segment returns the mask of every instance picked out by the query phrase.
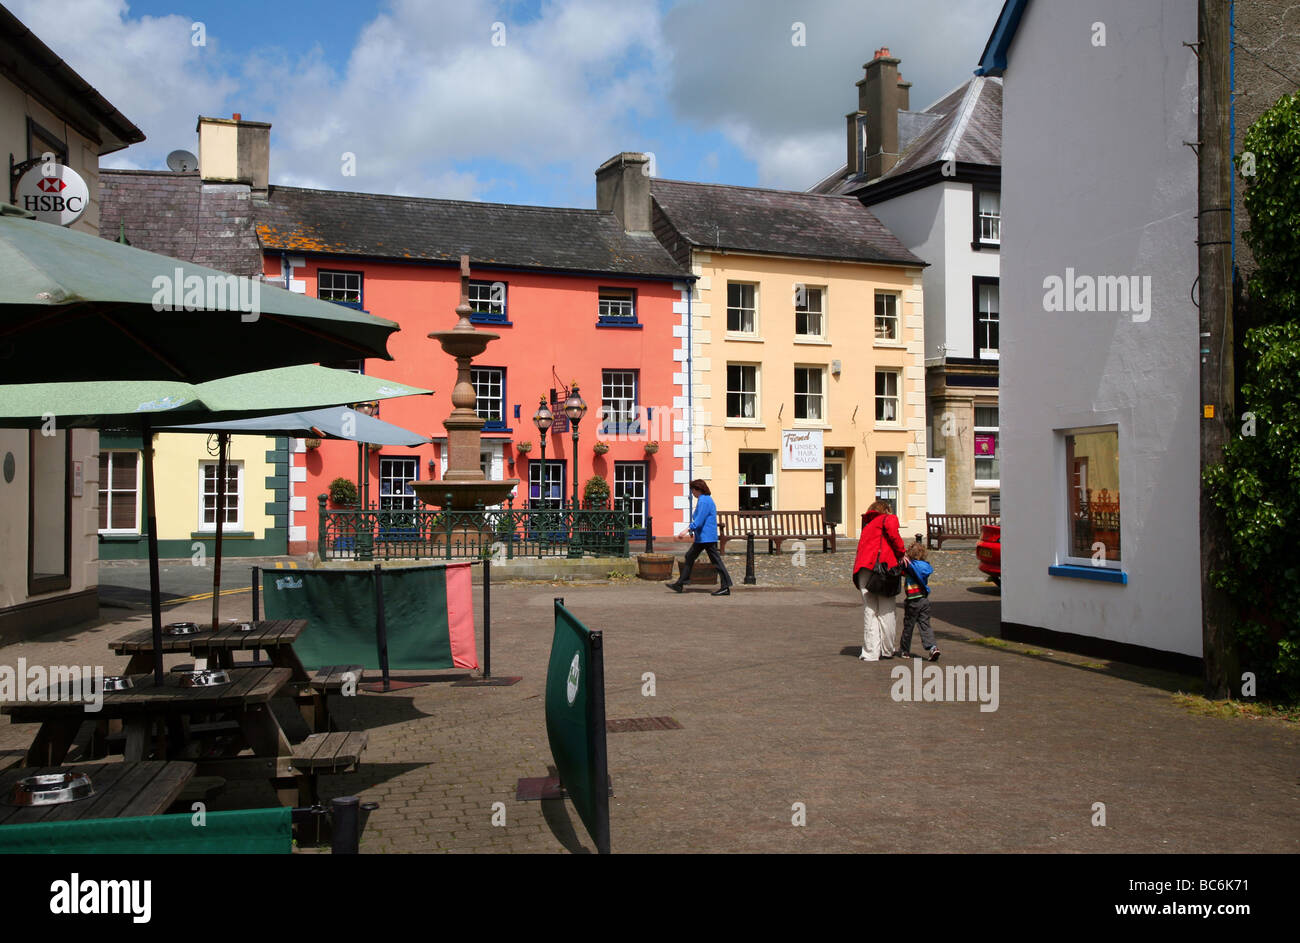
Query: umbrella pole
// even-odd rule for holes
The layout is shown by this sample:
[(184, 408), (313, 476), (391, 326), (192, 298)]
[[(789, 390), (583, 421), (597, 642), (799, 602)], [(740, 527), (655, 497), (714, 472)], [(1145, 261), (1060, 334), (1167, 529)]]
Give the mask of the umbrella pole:
[(150, 422), (147, 416), (142, 416), (140, 423), (144, 464), (147, 540), (149, 567), (155, 685), (162, 686), (164, 681), (162, 641), (161, 598), (154, 478), (154, 459), (153, 436)]
[(219, 626), (219, 617), (222, 557), (222, 547), (227, 471), (227, 459), (230, 441), (230, 433), (218, 433), (218, 459), (215, 530), (214, 543), (214, 566), (212, 600), (212, 625), (214, 632)]

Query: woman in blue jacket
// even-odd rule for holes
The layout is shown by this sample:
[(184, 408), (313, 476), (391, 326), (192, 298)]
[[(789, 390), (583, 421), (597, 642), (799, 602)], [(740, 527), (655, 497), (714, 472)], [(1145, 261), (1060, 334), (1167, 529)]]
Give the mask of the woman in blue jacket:
[(693, 543), (686, 555), (678, 580), (666, 584), (677, 593), (683, 592), (684, 584), (689, 581), (694, 562), (701, 552), (707, 552), (710, 560), (721, 577), (721, 588), (711, 594), (715, 596), (729, 596), (732, 582), (721, 555), (717, 548), (717, 511), (707, 483), (701, 479), (695, 479), (689, 487), (696, 502), (695, 514), (688, 529), (676, 535), (680, 541), (689, 535), (693, 537)]

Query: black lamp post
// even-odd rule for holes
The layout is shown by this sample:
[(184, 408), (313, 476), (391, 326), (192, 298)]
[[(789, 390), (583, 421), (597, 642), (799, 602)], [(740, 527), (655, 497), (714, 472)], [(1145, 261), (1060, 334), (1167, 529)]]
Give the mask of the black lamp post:
[(541, 451), (541, 469), (539, 491), (539, 497), (544, 508), (547, 495), (547, 469), (545, 456), (547, 432), (551, 428), (554, 421), (554, 415), (548, 408), (545, 397), (540, 397), (538, 410), (533, 417), (533, 421), (539, 432)]
[(579, 510), (578, 487), (578, 455), (577, 450), (579, 438), (579, 423), (587, 411), (588, 407), (584, 400), (580, 397), (576, 381), (563, 407), (566, 415), (570, 420), (572, 431), (573, 455), (573, 508), (575, 512)]

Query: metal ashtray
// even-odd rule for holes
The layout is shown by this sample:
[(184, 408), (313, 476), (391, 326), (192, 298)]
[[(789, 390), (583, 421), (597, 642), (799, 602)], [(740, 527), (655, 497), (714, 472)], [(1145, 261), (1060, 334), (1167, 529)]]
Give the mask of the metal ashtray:
[(128, 676), (104, 676), (102, 686), (102, 692), (112, 692), (130, 689), (134, 687), (134, 681)]
[(94, 788), (89, 775), (82, 773), (65, 772), (59, 773), (28, 776), (16, 782), (7, 800), (9, 804), (20, 807), (54, 805), (78, 800), (94, 795)]
[(230, 683), (229, 674), (223, 669), (207, 669), (182, 673), (180, 677), (180, 687), (210, 687)]
[(246, 633), (254, 631), (255, 625), (251, 622), (240, 622), (235, 627), (237, 631)]
[(178, 622), (169, 624), (164, 627), (164, 634), (175, 637), (180, 636), (186, 636), (196, 634), (201, 631), (198, 625), (193, 622)]

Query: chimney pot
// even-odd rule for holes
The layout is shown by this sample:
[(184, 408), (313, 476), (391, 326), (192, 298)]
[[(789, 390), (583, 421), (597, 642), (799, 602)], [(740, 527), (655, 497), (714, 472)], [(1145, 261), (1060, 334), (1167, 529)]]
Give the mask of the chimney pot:
[(240, 121), (242, 117), (241, 113), (232, 113), (232, 119), (236, 121)]
[(241, 113), (234, 113), (231, 119), (200, 117), (198, 121), (200, 178), (205, 182), (238, 183), (248, 184), (255, 193), (264, 194), (268, 191), (269, 162), (269, 136), (271, 125), (263, 122), (243, 121)]

